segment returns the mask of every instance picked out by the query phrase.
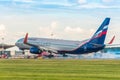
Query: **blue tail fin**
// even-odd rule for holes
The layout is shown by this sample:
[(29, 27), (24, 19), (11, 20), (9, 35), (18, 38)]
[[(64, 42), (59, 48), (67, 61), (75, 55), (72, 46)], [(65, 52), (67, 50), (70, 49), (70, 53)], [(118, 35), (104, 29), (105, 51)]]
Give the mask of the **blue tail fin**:
[(104, 44), (105, 38), (107, 33), (108, 27), (110, 20), (110, 18), (105, 18), (105, 19), (101, 25), (98, 29), (90, 40), (89, 42), (95, 44)]

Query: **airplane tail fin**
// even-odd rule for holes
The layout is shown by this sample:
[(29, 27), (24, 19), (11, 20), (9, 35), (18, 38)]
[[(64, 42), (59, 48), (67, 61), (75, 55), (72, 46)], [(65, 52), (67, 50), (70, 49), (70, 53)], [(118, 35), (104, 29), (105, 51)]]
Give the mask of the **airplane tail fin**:
[(110, 18), (105, 18), (105, 19), (101, 25), (98, 29), (94, 34), (90, 40), (89, 42), (93, 44), (96, 44), (103, 45), (105, 40), (108, 28), (109, 22), (110, 22)]

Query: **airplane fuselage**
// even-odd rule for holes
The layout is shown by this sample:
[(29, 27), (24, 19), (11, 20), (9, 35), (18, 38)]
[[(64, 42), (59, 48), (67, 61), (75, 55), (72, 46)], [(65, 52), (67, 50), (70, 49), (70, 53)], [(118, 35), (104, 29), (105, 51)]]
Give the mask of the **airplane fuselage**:
[[(56, 53), (62, 53), (60, 54), (64, 53), (75, 54), (79, 54), (88, 53), (95, 52), (104, 48), (104, 46), (103, 46), (99, 48), (97, 47), (96, 49), (95, 46), (90, 46), (90, 44), (84, 44), (87, 43), (88, 40), (80, 41), (65, 40), (55, 39), (41, 38), (28, 38), (28, 42), (33, 44), (45, 47), (49, 49), (53, 49), (54, 50), (58, 52)], [(28, 45), (27, 45), (23, 43), (24, 38), (19, 39), (16, 43), (16, 46), (20, 47), (18, 48), (22, 50), (26, 49), (30, 50), (29, 49), (33, 47)]]
[[(54, 49), (58, 51), (71, 50), (76, 48), (79, 47), (79, 46), (81, 42), (79, 41), (75, 41), (65, 40), (55, 39), (41, 38), (28, 38), (28, 42), (29, 42), (33, 44), (45, 47)], [(24, 48), (28, 49), (32, 47), (33, 46), (29, 46), (23, 43), (24, 38), (19, 39), (16, 43), (16, 45), (21, 49), (26, 49)]]

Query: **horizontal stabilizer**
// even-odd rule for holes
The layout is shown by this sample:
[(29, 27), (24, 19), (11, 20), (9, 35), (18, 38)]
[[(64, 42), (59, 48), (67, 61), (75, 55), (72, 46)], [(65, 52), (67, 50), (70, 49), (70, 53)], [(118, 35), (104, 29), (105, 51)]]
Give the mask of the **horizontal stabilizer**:
[(115, 36), (113, 36), (113, 38), (111, 40), (108, 44), (112, 44), (115, 38)]

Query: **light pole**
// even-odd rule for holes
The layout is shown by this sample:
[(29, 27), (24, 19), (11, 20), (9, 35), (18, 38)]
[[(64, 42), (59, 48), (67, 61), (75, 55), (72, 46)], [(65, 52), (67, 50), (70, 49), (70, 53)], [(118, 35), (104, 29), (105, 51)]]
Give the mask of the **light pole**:
[(4, 54), (4, 38), (2, 38), (2, 54)]

